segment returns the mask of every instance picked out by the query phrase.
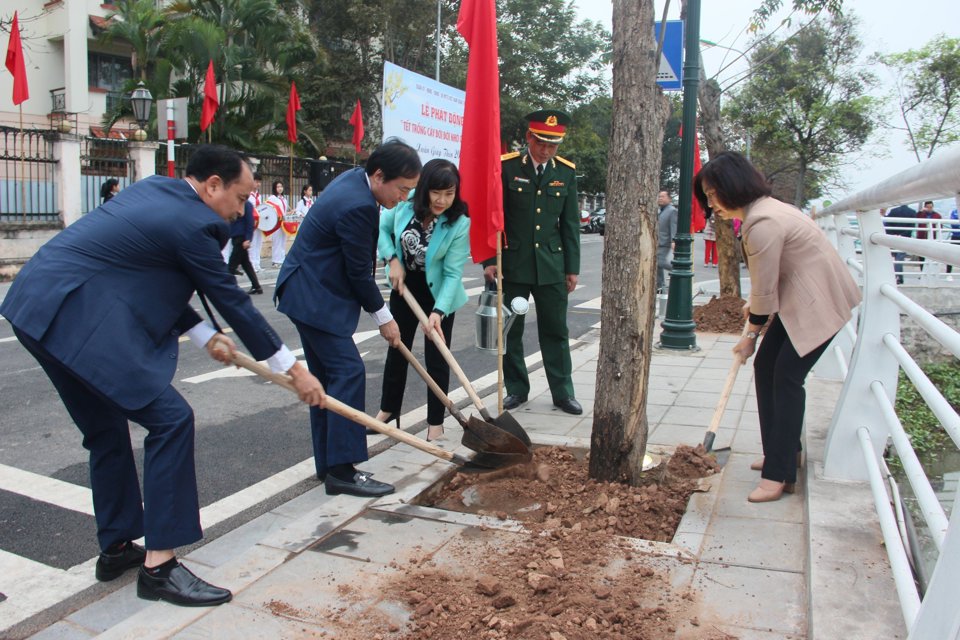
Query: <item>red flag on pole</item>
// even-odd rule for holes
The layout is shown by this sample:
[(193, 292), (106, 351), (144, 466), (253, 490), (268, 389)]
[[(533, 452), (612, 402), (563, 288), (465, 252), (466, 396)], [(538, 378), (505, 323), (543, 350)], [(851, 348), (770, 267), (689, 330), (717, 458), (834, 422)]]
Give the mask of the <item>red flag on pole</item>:
[(29, 98), (29, 93), (22, 46), (17, 11), (13, 18), (6, 56), (5, 65), (13, 76), (13, 88), (12, 99), (14, 105), (19, 105)]
[(200, 124), (201, 131), (206, 131), (208, 127), (212, 124), (216, 112), (219, 106), (216, 81), (212, 59), (210, 60), (206, 74), (204, 90), (204, 96)]
[[(691, 204), (690, 233), (698, 232), (704, 229), (706, 224), (705, 213), (698, 200), (695, 196), (691, 196)], [(693, 173), (694, 177), (698, 174), (702, 167), (702, 163), (700, 155), (699, 138), (699, 132), (695, 129), (693, 165)], [(682, 138), (683, 136), (683, 129), (681, 125), (677, 134)]]
[(287, 129), (288, 127), (287, 139), (292, 143), (297, 142), (297, 135), (296, 112), (301, 109), (300, 101), (296, 87), (295, 82), (291, 82), (291, 87), (286, 117)]
[(364, 129), (361, 106), (360, 100), (358, 98), (349, 122), (354, 128), (352, 139), (353, 144), (357, 153), (360, 153), (361, 149), (361, 143), (364, 136)]
[(495, 0), (462, 0), (456, 28), (469, 45), (469, 54), (460, 160), (461, 190), (462, 198), (468, 204), (471, 218), (470, 236), (472, 259), (478, 263), (496, 255), (496, 235), (504, 229), (500, 155), (501, 151), (499, 79)]

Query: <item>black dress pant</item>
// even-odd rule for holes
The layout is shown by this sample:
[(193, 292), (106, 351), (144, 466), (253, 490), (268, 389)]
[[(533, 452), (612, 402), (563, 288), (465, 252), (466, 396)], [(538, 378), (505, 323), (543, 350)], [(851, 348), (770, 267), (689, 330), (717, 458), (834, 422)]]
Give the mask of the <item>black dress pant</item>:
[(778, 315), (775, 315), (761, 342), (754, 360), (755, 385), (764, 459), (762, 478), (779, 482), (796, 482), (797, 460), (805, 408), (804, 379), (831, 342), (832, 337), (809, 353), (802, 357), (798, 355)]
[[(385, 412), (395, 415), (400, 415), (408, 370), (408, 362), (398, 349), (389, 348), (384, 369), (380, 409)], [(393, 290), (390, 299), (390, 310), (398, 324), (403, 344), (412, 350), (413, 340), (420, 324), (415, 315), (398, 292)], [(441, 389), (446, 393), (449, 387), (450, 369), (439, 350), (430, 338), (424, 335), (426, 370)], [(407, 271), (404, 284), (428, 316), (433, 308), (435, 302), (426, 281), (424, 272)], [(432, 392), (428, 392), (428, 411), (427, 422), (431, 425), (442, 425), (447, 407)], [(451, 313), (441, 321), (441, 326), (447, 346), (450, 345), (455, 314)]]
[(261, 289), (255, 270), (250, 262), (248, 250), (242, 246), (246, 239), (242, 236), (232, 237), (231, 240), (233, 247), (228, 263), (228, 269), (232, 275), (237, 266), (241, 266), (244, 271), (250, 280), (251, 284), (254, 289)]

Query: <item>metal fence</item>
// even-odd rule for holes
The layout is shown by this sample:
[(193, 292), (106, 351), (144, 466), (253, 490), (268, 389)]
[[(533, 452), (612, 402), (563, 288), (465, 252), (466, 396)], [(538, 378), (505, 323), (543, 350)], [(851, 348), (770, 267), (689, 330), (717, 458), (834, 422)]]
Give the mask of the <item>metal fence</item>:
[(82, 212), (87, 213), (101, 204), (101, 190), (108, 179), (116, 179), (121, 190), (135, 181), (135, 166), (129, 155), (128, 141), (90, 137), (86, 137), (81, 142), (81, 184)]
[[(960, 191), (960, 149), (944, 154), (825, 209), (816, 217), (863, 285), (863, 301), (856, 322), (855, 345), (845, 370), (844, 386), (828, 434), (824, 462), (825, 477), (869, 481), (902, 613), (911, 639), (955, 638), (960, 628), (960, 609), (956, 605), (955, 586), (960, 567), (960, 509), (955, 503), (949, 518), (938, 500), (895, 410), (898, 374), (901, 368), (956, 446), (960, 447), (960, 416), (900, 343), (901, 313), (915, 321), (929, 337), (960, 359), (960, 334), (898, 289), (893, 253), (919, 256), (926, 270), (931, 264), (960, 266), (960, 246), (946, 241), (944, 235), (919, 239), (887, 234), (878, 207), (929, 198), (952, 197)], [(898, 488), (884, 462), (883, 453), (889, 442), (898, 457), (939, 555), (929, 581), (918, 588), (918, 576), (914, 573), (909, 529), (903, 521)], [(849, 330), (840, 333), (833, 354), (842, 360), (843, 343), (850, 340)], [(945, 295), (958, 293), (948, 282), (941, 282)], [(846, 213), (856, 211), (856, 226), (849, 224)]]
[(46, 223), (59, 221), (56, 175), (57, 163), (53, 155), (53, 131), (24, 130), (0, 126), (0, 222), (41, 222)]
[[(284, 194), (288, 199), (289, 207), (293, 209), (300, 197), (301, 189), (308, 184), (313, 185), (315, 192), (319, 191), (334, 178), (354, 166), (349, 164), (335, 161), (321, 161), (304, 158), (260, 154), (251, 156), (251, 160), (261, 178), (261, 193), (265, 196), (272, 194), (272, 185), (278, 181), (284, 183)], [(197, 145), (185, 144), (174, 144), (173, 177), (181, 178), (185, 177), (187, 163)], [(168, 175), (167, 146), (162, 142), (156, 153), (156, 174), (164, 176)]]

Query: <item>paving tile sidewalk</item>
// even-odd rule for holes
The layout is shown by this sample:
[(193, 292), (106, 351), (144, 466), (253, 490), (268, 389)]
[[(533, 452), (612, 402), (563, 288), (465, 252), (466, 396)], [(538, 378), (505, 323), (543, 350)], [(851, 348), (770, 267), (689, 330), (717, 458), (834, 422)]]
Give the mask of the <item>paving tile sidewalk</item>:
[[(676, 638), (703, 638), (705, 628), (743, 639), (804, 638), (905, 638), (874, 513), (871, 520), (869, 490), (854, 482), (838, 486), (819, 478), (822, 443), (839, 390), (839, 382), (808, 380), (807, 463), (796, 494), (774, 503), (755, 505), (745, 500), (758, 478), (747, 466), (761, 452), (751, 366), (741, 368), (714, 446), (732, 448), (723, 472), (713, 478), (711, 491), (695, 494), (672, 544), (640, 543), (645, 554), (667, 571), (677, 589), (690, 588), (698, 594), (697, 619), (680, 625)], [(138, 600), (132, 581), (107, 596), (63, 618), (33, 638), (249, 638), (338, 637), (338, 611), (345, 606), (368, 619), (391, 621), (403, 629), (408, 614), (393, 602), (376, 597), (378, 581), (397, 569), (392, 565), (430, 554), (442, 564), (445, 546), (464, 534), (507, 538), (518, 531), (517, 524), (411, 505), (420, 493), (452, 470), (450, 465), (400, 443), (371, 458), (363, 467), (397, 486), (397, 494), (377, 500), (325, 495), (322, 484), (188, 554), (187, 560), (200, 576), (235, 591), (233, 602), (213, 609), (189, 609)], [(734, 336), (699, 334), (697, 352), (653, 352), (648, 408), (650, 450), (701, 443), (730, 366)], [(572, 351), (575, 389), (585, 415), (572, 417), (553, 408), (542, 367), (532, 372), (530, 402), (512, 412), (537, 444), (589, 447), (600, 336), (596, 330), (583, 338)], [(279, 601), (296, 615), (277, 615), (271, 604)], [(370, 597), (344, 600), (344, 590)], [(486, 406), (495, 406), (496, 398), (489, 395)]]

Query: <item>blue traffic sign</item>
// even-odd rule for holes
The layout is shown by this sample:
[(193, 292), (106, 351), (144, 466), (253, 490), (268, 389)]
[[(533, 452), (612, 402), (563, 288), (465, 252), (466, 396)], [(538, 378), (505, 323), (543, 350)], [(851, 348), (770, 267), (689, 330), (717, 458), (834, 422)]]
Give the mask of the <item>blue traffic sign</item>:
[[(662, 53), (657, 74), (657, 83), (664, 91), (675, 91), (682, 90), (684, 31), (684, 25), (682, 20), (671, 20), (665, 22), (666, 26)], [(656, 21), (654, 26), (655, 34), (655, 43), (659, 41), (661, 23)]]

